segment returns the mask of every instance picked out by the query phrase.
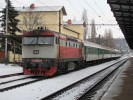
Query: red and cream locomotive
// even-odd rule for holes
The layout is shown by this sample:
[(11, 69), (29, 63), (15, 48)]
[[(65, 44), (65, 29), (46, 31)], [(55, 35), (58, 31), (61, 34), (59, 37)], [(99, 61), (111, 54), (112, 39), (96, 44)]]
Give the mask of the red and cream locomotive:
[(22, 65), (24, 74), (29, 75), (49, 76), (52, 76), (59, 71), (59, 72), (73, 70), (77, 68), (82, 65), (83, 65), (83, 57), (82, 55), (83, 51), (82, 49), (83, 45), (81, 41), (81, 40), (55, 32), (47, 30), (39, 29), (38, 30), (34, 30), (26, 33), (24, 33), (22, 41)]

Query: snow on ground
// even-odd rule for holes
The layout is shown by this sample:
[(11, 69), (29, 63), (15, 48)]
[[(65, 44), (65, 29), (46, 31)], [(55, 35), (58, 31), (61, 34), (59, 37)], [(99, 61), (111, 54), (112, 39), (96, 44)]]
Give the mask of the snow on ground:
[[(3, 92), (0, 93), (0, 100), (9, 100), (7, 99), (14, 100), (29, 100), (29, 99), (33, 100), (37, 100), (42, 98), (54, 92), (59, 90), (64, 87), (66, 87), (66, 86), (71, 84), (79, 80), (96, 72), (103, 69), (108, 66), (111, 65), (120, 60), (121, 59), (117, 59), (117, 60), (112, 61), (102, 64), (98, 65), (94, 67), (94, 66), (87, 68), (77, 71), (73, 72), (63, 75), (58, 76), (51, 78), (40, 81), (32, 84), (21, 87), (7, 91)], [(16, 69), (20, 70), (19, 68), (15, 67), (13, 68), (18, 68)]]
[(14, 65), (16, 66), (10, 64), (6, 65), (4, 64), (0, 64), (0, 76), (5, 75), (17, 73), (22, 73), (22, 67), (18, 66)]

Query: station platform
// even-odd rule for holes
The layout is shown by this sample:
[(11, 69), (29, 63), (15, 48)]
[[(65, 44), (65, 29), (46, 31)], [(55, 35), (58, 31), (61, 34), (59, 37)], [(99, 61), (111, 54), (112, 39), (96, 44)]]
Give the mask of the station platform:
[(125, 65), (124, 63), (120, 71), (119, 72), (119, 73), (114, 79), (111, 83), (111, 84), (107, 89), (103, 95), (99, 100), (133, 100), (133, 58), (129, 58), (126, 62)]

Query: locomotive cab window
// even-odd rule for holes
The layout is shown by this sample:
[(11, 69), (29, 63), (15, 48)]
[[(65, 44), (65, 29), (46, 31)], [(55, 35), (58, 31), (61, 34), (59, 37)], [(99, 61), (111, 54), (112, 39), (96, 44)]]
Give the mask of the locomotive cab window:
[(23, 44), (27, 45), (36, 44), (45, 44), (45, 45), (49, 44), (51, 44), (49, 45), (54, 44), (54, 37), (24, 37), (23, 40)]
[(23, 40), (23, 44), (37, 44), (37, 37), (24, 37)]
[(38, 44), (54, 44), (54, 37), (38, 37)]

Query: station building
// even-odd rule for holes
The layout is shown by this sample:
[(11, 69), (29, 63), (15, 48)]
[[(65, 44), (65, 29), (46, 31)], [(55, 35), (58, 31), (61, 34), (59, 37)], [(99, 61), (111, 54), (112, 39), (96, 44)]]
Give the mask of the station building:
[(63, 17), (67, 15), (65, 8), (62, 6), (49, 6), (37, 7), (33, 4), (31, 4), (30, 7), (19, 7), (15, 9), (18, 11), (19, 11), (19, 16), (17, 17), (20, 21), (19, 24), (19, 28), (20, 28), (22, 32), (21, 33), (17, 33), (18, 35), (22, 35), (23, 33), (23, 32), (35, 29), (37, 29), (37, 27), (42, 27), (52, 31), (58, 32), (64, 34), (75, 37), (75, 38), (79, 38), (79, 39), (83, 40), (83, 34), (84, 30), (83, 21), (79, 22), (81, 23), (76, 23), (69, 19), (67, 22), (64, 22)]

